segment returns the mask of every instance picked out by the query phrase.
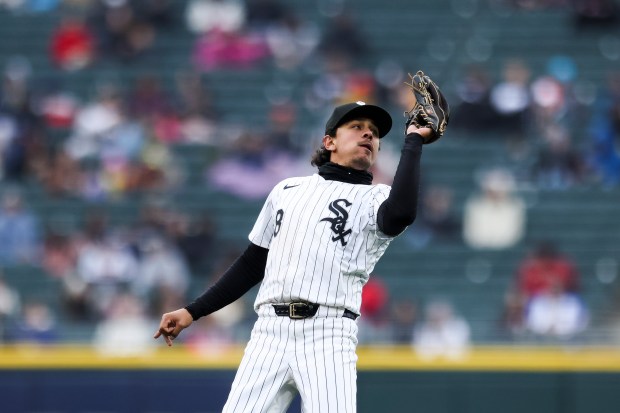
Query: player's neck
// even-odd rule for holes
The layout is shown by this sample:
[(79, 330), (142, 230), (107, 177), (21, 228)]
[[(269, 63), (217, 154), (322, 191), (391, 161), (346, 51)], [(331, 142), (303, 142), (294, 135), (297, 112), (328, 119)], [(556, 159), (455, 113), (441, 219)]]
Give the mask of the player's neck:
[(320, 176), (327, 180), (333, 180), (347, 183), (368, 185), (372, 184), (373, 176), (369, 171), (362, 171), (340, 165), (332, 162), (328, 162), (317, 169)]

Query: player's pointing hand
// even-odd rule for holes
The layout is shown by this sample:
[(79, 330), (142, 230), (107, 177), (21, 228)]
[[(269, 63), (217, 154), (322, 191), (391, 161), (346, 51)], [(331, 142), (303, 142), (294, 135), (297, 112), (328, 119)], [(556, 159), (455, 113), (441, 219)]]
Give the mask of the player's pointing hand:
[(159, 328), (154, 335), (155, 340), (156, 339), (163, 336), (168, 346), (172, 346), (172, 342), (180, 333), (184, 329), (191, 325), (193, 321), (191, 314), (184, 308), (172, 312), (166, 313), (162, 316)]

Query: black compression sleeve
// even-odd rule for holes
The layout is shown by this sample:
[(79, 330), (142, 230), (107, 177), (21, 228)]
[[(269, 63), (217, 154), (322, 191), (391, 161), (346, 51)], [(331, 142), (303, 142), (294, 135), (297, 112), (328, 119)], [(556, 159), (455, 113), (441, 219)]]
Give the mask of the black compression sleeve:
[(229, 268), (213, 286), (185, 308), (191, 315), (194, 320), (212, 313), (220, 309), (233, 302), (242, 296), (264, 278), (265, 269), (268, 253), (268, 249), (263, 248), (251, 243), (244, 252)]
[(412, 133), (406, 136), (397, 170), (392, 185), (390, 194), (380, 207), (377, 216), (379, 229), (385, 234), (391, 236), (395, 236), (401, 233), (407, 226), (412, 224), (416, 217), (419, 192), (420, 171), (420, 167), (423, 139), (419, 134)]

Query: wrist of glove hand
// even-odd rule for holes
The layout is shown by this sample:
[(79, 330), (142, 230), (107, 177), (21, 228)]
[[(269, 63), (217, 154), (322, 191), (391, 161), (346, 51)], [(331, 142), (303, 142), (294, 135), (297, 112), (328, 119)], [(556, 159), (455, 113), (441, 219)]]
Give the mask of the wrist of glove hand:
[(412, 123), (406, 128), (405, 136), (414, 133), (420, 136), (424, 142), (425, 143), (434, 137), (434, 132), (430, 127), (426, 126), (424, 126), (420, 127)]

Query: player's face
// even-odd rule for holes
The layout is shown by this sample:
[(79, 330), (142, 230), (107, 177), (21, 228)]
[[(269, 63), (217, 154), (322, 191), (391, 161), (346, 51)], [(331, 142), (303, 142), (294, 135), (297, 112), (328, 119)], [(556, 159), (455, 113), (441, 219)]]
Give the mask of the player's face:
[(374, 163), (378, 154), (380, 138), (378, 129), (372, 121), (368, 119), (355, 119), (338, 126), (335, 138), (328, 135), (324, 137), (323, 142), (327, 150), (331, 151), (330, 161), (340, 165), (349, 167), (360, 170), (368, 170)]

